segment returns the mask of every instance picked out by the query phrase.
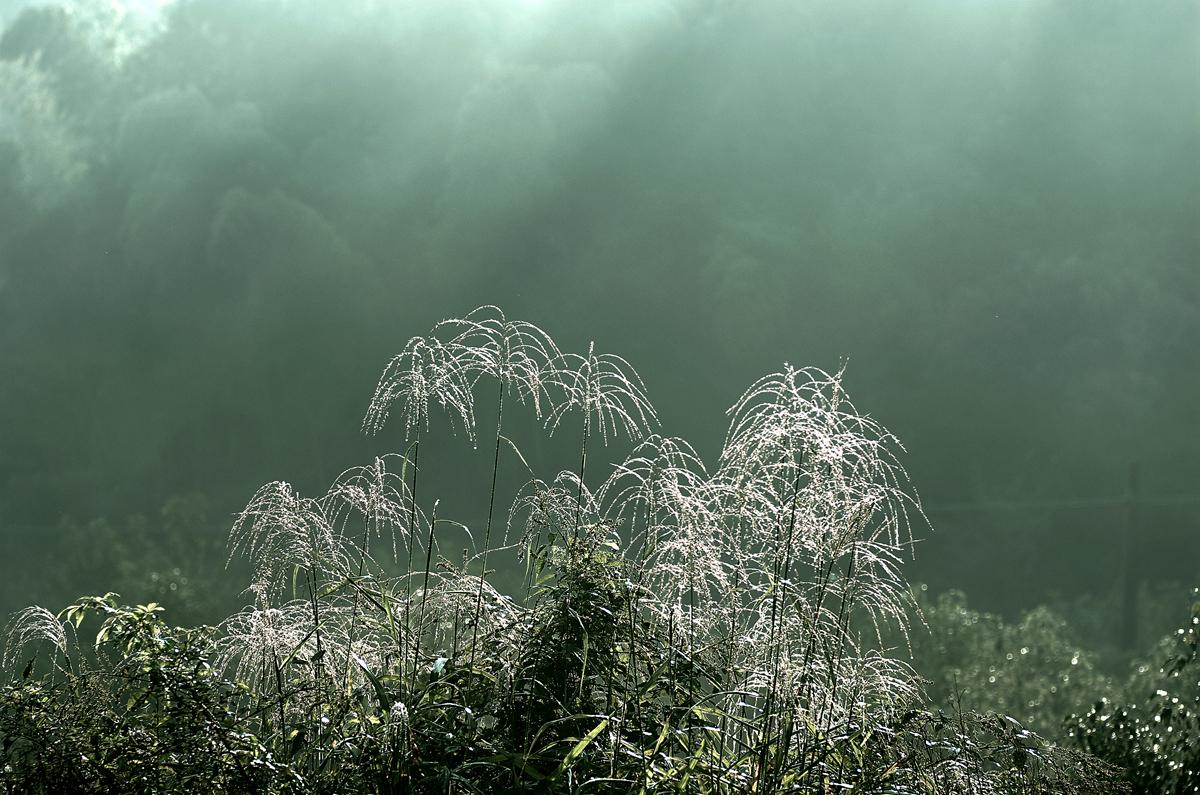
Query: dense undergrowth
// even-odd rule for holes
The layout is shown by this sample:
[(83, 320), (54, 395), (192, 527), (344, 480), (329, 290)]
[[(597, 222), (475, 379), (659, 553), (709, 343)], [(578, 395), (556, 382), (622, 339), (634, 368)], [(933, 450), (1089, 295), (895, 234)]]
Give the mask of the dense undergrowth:
[[(900, 567), (910, 544), (910, 518), (922, 516), (888, 434), (849, 403), (837, 374), (789, 367), (756, 381), (733, 406), (724, 450), (711, 470), (685, 441), (658, 434), (656, 414), (633, 367), (613, 354), (564, 354), (542, 330), (486, 306), (410, 341), (387, 366), (363, 423), (373, 433), (390, 421), (404, 432), (405, 450), (342, 473), (322, 496), (307, 498), (282, 481), (259, 488), (232, 525), (229, 550), (251, 570), (250, 605), (215, 626), (190, 629), (166, 623), (157, 604), (125, 606), (115, 594), (81, 599), (58, 614), (30, 607), (11, 623), (4, 654), (14, 679), (4, 688), (0, 720), (4, 790), (14, 792), (640, 792), (1106, 793), (1127, 790), (1118, 770), (1068, 745), (1048, 743), (1013, 717), (929, 706), (906, 658), (908, 619), (915, 607)], [(492, 463), (487, 519), (471, 528), (454, 521), (452, 507), (422, 490), (429, 448), (453, 443), (431, 432), (430, 412), (439, 406), (472, 442), (479, 436), (476, 400), (485, 401), (496, 425), (485, 446)], [(507, 432), (517, 403), (547, 430), (578, 433), (577, 465), (540, 479)], [(1083, 747), (1127, 768), (1146, 746), (1124, 747), (1103, 732), (1113, 719), (1100, 709), (1077, 720)], [(498, 591), (488, 563), (512, 552), (523, 562), (525, 575), (511, 594)], [(597, 445), (632, 439), (632, 452), (597, 477)], [(504, 511), (499, 504), (500, 469), (519, 469), (525, 482)], [(471, 541), (462, 557), (448, 558), (449, 538)], [(1126, 723), (1158, 707), (1149, 702), (1120, 714)]]

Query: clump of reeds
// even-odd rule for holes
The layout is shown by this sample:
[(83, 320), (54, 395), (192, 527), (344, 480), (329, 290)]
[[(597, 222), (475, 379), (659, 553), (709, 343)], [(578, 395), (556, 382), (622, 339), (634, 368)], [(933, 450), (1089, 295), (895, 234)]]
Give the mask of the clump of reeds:
[[(376, 792), (563, 790), (741, 792), (821, 791), (950, 792), (1033, 791), (1048, 762), (999, 765), (996, 754), (957, 755), (934, 744), (957, 729), (920, 710), (916, 678), (883, 644), (884, 628), (905, 630), (909, 592), (899, 569), (921, 509), (898, 459), (899, 443), (849, 401), (839, 373), (786, 366), (754, 383), (731, 407), (724, 449), (710, 467), (686, 441), (657, 433), (658, 417), (633, 366), (613, 353), (563, 353), (547, 333), (487, 305), (409, 341), (385, 368), (362, 424), (376, 434), (395, 418), (405, 449), (341, 474), (324, 495), (306, 498), (282, 481), (263, 486), (234, 520), (229, 549), (252, 563), (251, 605), (224, 622), (210, 644), (212, 669), (239, 686), (232, 711), (254, 725), (291, 776), (314, 785), (341, 776)], [(430, 412), (438, 406), (476, 443), (479, 400), (495, 415), (488, 511), (482, 528), (454, 522), (451, 508), (423, 490), (421, 446), (451, 444), (430, 434)], [(578, 463), (554, 475), (531, 475), (500, 514), (501, 465), (527, 461), (507, 431), (514, 402), (527, 409), (548, 435), (572, 427), (579, 437)], [(64, 625), (45, 611), (24, 613), (13, 627), (8, 653), (42, 635), (69, 661)], [(513, 548), (526, 568), (519, 594), (506, 597), (491, 583), (488, 557)], [(596, 448), (625, 438), (634, 446), (597, 477)], [(467, 544), (461, 559), (448, 559), (449, 537)], [(1027, 789), (996, 789), (1004, 775)], [(497, 514), (507, 516), (500, 543)]]

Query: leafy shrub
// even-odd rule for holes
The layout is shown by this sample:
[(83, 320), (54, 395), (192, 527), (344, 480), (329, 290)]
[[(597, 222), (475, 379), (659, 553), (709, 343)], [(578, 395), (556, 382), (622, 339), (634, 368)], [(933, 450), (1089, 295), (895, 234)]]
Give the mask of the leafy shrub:
[[(5, 762), (0, 778), (8, 792), (150, 793), (187, 792), (213, 787), (228, 791), (289, 791), (294, 780), (287, 766), (275, 763), (266, 747), (241, 725), (242, 690), (218, 676), (208, 662), (212, 628), (180, 629), (162, 623), (157, 605), (121, 606), (113, 594), (83, 599), (56, 617), (34, 607), (16, 617), (10, 637), (40, 636), (53, 642), (48, 674), (33, 677), (34, 659), (29, 661), (20, 680), (4, 686), (0, 722)], [(83, 650), (69, 642), (86, 618), (100, 619), (93, 649)]]
[(1200, 642), (1200, 589), (1196, 589), (1189, 623), (1157, 645), (1151, 659), (1166, 660), (1161, 666), (1148, 662), (1137, 663), (1123, 695), (1101, 699), (1082, 716), (1072, 716), (1072, 734), (1081, 748), (1125, 770), (1127, 778), (1139, 793), (1188, 793), (1200, 790), (1200, 664), (1196, 661)]
[(928, 691), (931, 701), (948, 709), (953, 707), (1012, 716), (1039, 733), (1055, 738), (1065, 738), (1064, 717), (1085, 708), (1098, 694), (1110, 690), (1113, 682), (1098, 669), (1095, 656), (1077, 643), (1069, 624), (1053, 610), (1042, 606), (1025, 613), (1017, 624), (1007, 623), (1002, 617), (969, 608), (965, 594), (958, 591), (945, 592), (932, 601), (920, 588), (916, 593), (920, 610), (929, 633), (913, 632), (913, 651), (917, 670), (930, 680)]

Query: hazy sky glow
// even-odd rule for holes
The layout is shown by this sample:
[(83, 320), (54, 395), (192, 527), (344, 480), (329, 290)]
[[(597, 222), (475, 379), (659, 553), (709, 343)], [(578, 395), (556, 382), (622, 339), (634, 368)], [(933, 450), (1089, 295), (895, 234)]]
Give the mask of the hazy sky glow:
[(1069, 2), (618, 0), (612, 2), (221, 0), (113, 4), (76, 1), (65, 8), (0, 1), (0, 384), (0, 517), (15, 523), (52, 524), (61, 516), (152, 510), (173, 492), (205, 490), (227, 511), (264, 477), (323, 480), (373, 448), (354, 433), (380, 366), (405, 340), (442, 318), (490, 301), (544, 326), (569, 347), (596, 341), (636, 363), (668, 427), (711, 455), (723, 434), (723, 412), (744, 385), (784, 361), (835, 370), (844, 358), (854, 400), (907, 443), (914, 482), (931, 502), (1121, 493), (1129, 461), (1142, 462), (1148, 490), (1194, 492), (1200, 471), (1200, 372), (1193, 366), (1200, 337), (1200, 123), (1196, 4), (1183, 0), (1150, 4)]

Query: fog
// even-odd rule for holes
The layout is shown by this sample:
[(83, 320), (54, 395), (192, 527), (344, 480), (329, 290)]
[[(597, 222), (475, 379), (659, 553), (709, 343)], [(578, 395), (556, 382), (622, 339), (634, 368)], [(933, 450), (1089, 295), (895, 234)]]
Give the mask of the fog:
[(267, 479), (315, 486), (401, 441), (357, 431), (387, 357), (435, 322), (490, 302), (551, 332), (565, 348), (596, 345), (624, 356), (640, 371), (665, 427), (715, 457), (726, 429), (724, 412), (752, 380), (784, 363), (841, 369), (853, 401), (906, 444), (906, 467), (933, 523), (918, 546), (914, 577), (977, 591), (1000, 610), (1064, 589), (1069, 596), (1110, 587), (1122, 511), (939, 511), (939, 507), (1121, 497), (1135, 463), (1144, 495), (1180, 498), (1140, 516), (1145, 578), (1195, 578), (1194, 548), (1182, 544), (1199, 519), (1200, 415), (1200, 6), (1188, 0), (1145, 3), (1086, 0), (554, 1), (195, 0), (94, 3), (0, 3), (0, 534), (48, 539), (64, 521), (156, 513), (171, 496), (203, 492), (218, 528)]

